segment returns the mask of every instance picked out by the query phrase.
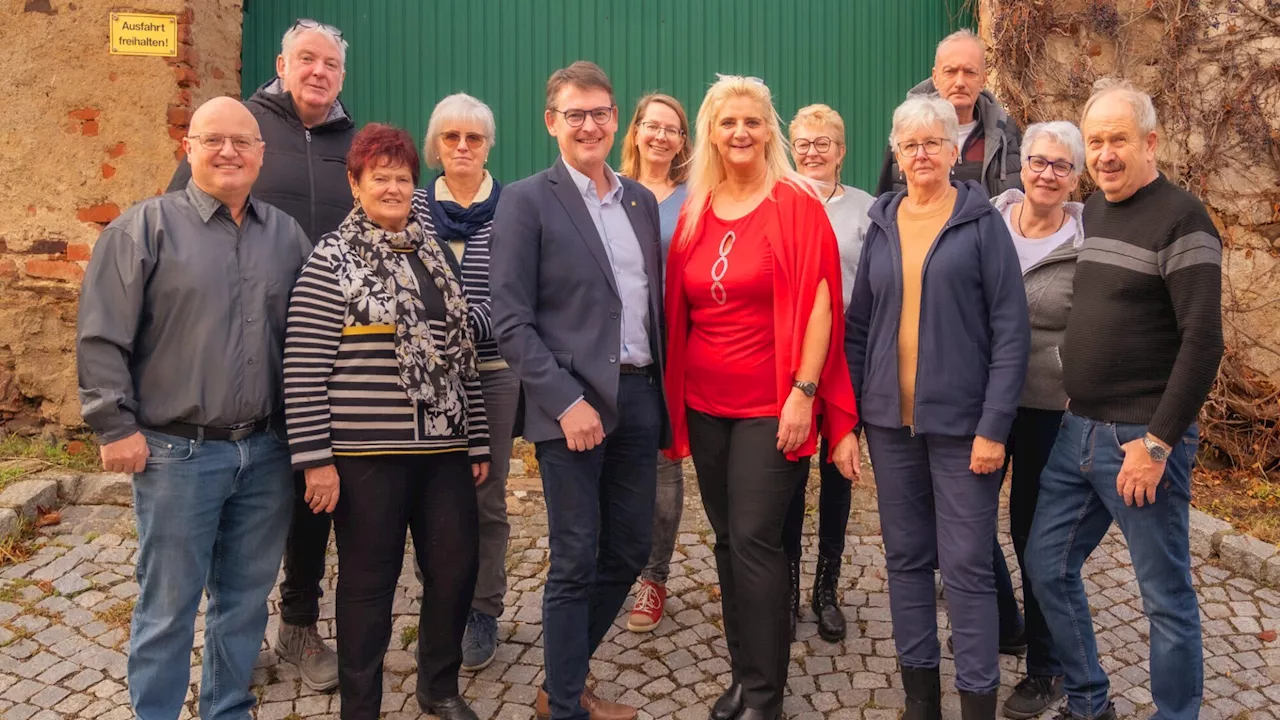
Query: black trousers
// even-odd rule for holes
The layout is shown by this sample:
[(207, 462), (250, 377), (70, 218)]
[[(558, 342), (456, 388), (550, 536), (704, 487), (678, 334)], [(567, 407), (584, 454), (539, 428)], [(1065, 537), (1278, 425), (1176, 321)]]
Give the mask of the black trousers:
[[(841, 474), (834, 464), (828, 461), (830, 447), (828, 439), (822, 438), (819, 456), (819, 467), (820, 481), (818, 533), (819, 539), (819, 557), (839, 561), (844, 552), (848, 522), (851, 508), (852, 482)], [(807, 471), (802, 478), (791, 501), (784, 527), (784, 546), (788, 560), (799, 560), (802, 554), (802, 538), (804, 522), (805, 496), (808, 475)]]
[(406, 531), (411, 529), (416, 562), (424, 580), (418, 630), (419, 656), (417, 687), (431, 701), (458, 695), (458, 674), (461, 664), (461, 644), (478, 571), (478, 514), (476, 492), (466, 451), (426, 455), (337, 457), (341, 494), (333, 519), (337, 540), (339, 567), (336, 598), (337, 645), (342, 720), (378, 719), (382, 698), (384, 657), (391, 637), (393, 600), (404, 560)]
[(327, 513), (313, 513), (304, 498), (306, 489), (304, 473), (296, 472), (294, 476), (295, 496), (293, 512), (286, 543), (283, 567), (285, 575), (280, 587), (281, 591), (280, 609), (282, 622), (303, 627), (315, 624), (319, 617), (319, 601), (323, 594), (321, 585), (326, 569), (326, 556), (332, 517)]
[[(1025, 553), (1028, 543), (1039, 495), (1041, 474), (1047, 464), (1062, 421), (1063, 411), (1019, 407), (1008, 444), (1008, 455), (1013, 460), (1009, 505), (1012, 542), (1020, 568), (1026, 568)], [(1027, 670), (1030, 675), (1054, 676), (1062, 675), (1062, 669), (1047, 622), (1024, 572), (1022, 585), (1026, 635), (1028, 644)]]
[(745, 707), (768, 710), (782, 705), (789, 660), (788, 569), (782, 541), (783, 524), (795, 490), (808, 471), (808, 459), (791, 463), (776, 449), (778, 418), (724, 419), (689, 410), (688, 423), (691, 449), (704, 506), (715, 534), (715, 556), (722, 594), (724, 625), (734, 681), (743, 685)]

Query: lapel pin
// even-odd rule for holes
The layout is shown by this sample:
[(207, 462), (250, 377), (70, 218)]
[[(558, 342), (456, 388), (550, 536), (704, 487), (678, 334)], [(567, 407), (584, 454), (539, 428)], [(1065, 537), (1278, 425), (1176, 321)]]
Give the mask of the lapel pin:
[(632, 200), (631, 202), (631, 206), (634, 207), (636, 206), (636, 201)]

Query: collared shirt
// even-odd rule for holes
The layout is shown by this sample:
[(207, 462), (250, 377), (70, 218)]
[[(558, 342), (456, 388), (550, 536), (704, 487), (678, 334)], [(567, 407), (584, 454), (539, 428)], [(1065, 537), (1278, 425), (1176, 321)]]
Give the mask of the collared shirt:
[(649, 309), (648, 281), (642, 249), (623, 205), (623, 188), (615, 173), (605, 165), (605, 170), (610, 182), (610, 189), (601, 200), (594, 181), (564, 162), (583, 198), (608, 256), (622, 305), (620, 363), (643, 367), (653, 362), (648, 335)]
[(120, 440), (141, 428), (162, 426), (176, 421), (216, 427), (228, 427), (265, 418), (282, 409), (282, 366), (286, 316), (292, 286), (312, 247), (299, 224), (282, 210), (250, 198), (241, 225), (237, 226), (228, 207), (196, 186), (193, 179), (186, 188), (140, 202), (111, 223), (97, 240), (82, 289), (77, 331), (78, 380), (83, 417), (103, 442)]

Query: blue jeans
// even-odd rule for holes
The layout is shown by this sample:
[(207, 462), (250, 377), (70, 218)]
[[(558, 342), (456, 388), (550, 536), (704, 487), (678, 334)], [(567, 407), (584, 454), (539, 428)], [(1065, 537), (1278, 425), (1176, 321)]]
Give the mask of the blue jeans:
[(259, 654), (268, 617), (267, 598), (276, 581), (289, 524), (294, 492), (287, 444), (270, 430), (236, 442), (195, 440), (144, 430), (150, 455), (144, 471), (133, 476), (133, 490), (138, 532), (137, 579), (140, 589), (132, 621), (127, 679), (134, 711), (140, 720), (174, 720), (181, 710), (189, 683), (195, 619), (202, 594), (208, 592), (199, 715), (206, 720), (246, 720), (256, 700), (249, 690), (251, 674)]
[(547, 508), (550, 560), (543, 605), (546, 682), (552, 718), (559, 720), (587, 720), (588, 714), (579, 703), (589, 668), (589, 660), (616, 617), (630, 589), (649, 558), (656, 488), (656, 460), (665, 409), (655, 380), (641, 375), (623, 374), (619, 383), (619, 425), (608, 433), (603, 443), (585, 452), (570, 451), (563, 439), (538, 442), (536, 448)]
[(1194, 720), (1198, 715), (1203, 693), (1203, 657), (1198, 603), (1190, 571), (1189, 528), (1190, 476), (1198, 441), (1198, 428), (1193, 424), (1171, 451), (1153, 503), (1143, 507), (1127, 506), (1116, 490), (1116, 479), (1125, 456), (1120, 446), (1145, 435), (1147, 426), (1097, 421), (1066, 413), (1041, 481), (1040, 492), (1026, 552), (1029, 575), (1062, 663), (1069, 710), (1079, 718), (1095, 718), (1109, 707), (1109, 681), (1099, 663), (1091, 616), (1080, 573), (1084, 562), (1101, 541), (1114, 519), (1126, 538), (1150, 628), (1150, 673), (1156, 720)]

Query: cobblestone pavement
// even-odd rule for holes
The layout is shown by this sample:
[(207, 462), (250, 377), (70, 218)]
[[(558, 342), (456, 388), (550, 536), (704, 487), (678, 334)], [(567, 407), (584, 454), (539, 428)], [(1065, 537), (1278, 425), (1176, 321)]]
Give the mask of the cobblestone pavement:
[[(131, 717), (125, 683), (128, 619), (137, 587), (132, 578), (136, 541), (129, 509), (102, 506), (66, 507), (61, 525), (44, 529), (36, 554), (23, 564), (0, 569), (0, 715), (7, 720), (62, 718), (121, 720)], [(702, 720), (729, 677), (708, 526), (691, 478), (670, 582), (669, 616), (655, 632), (645, 635), (628, 633), (621, 618), (591, 664), (598, 694), (643, 708), (641, 717)], [(810, 617), (801, 624), (794, 644), (786, 711), (790, 718), (894, 720), (903, 704), (892, 642), (883, 556), (870, 481), (856, 487), (841, 587), (850, 636), (839, 645), (822, 642)], [(1205, 623), (1205, 720), (1280, 720), (1280, 646), (1273, 631), (1280, 630), (1280, 593), (1201, 561), (1195, 567)], [(481, 718), (531, 719), (536, 684), (542, 680), (541, 599), (548, 559), (545, 510), (535, 480), (512, 479), (511, 505), (513, 529), (508, 561), (510, 587), (496, 662), (479, 674), (462, 680), (465, 694)], [(1147, 660), (1148, 627), (1123, 539), (1114, 530), (1086, 567), (1087, 584), (1098, 628), (1098, 640), (1121, 718), (1147, 718), (1152, 712)], [(387, 718), (422, 718), (414, 699), (417, 590), (412, 568), (407, 562), (396, 594), (394, 636), (387, 656), (383, 710)], [(337, 717), (339, 698), (306, 690), (292, 666), (280, 663), (265, 644), (255, 676), (259, 720)], [(1019, 677), (1020, 661), (1002, 656), (1004, 695)], [(816, 538), (806, 534), (805, 585), (812, 582)], [(322, 633), (333, 637), (333, 593), (322, 604)], [(958, 699), (949, 687), (943, 714), (958, 718)], [(954, 666), (944, 658), (944, 686), (949, 686)], [(199, 649), (192, 662), (192, 683), (199, 678)], [(942, 637), (947, 634), (945, 609), (939, 612)], [(203, 646), (202, 623), (197, 625), (196, 646)], [(274, 637), (277, 620), (274, 616), (267, 637)]]

